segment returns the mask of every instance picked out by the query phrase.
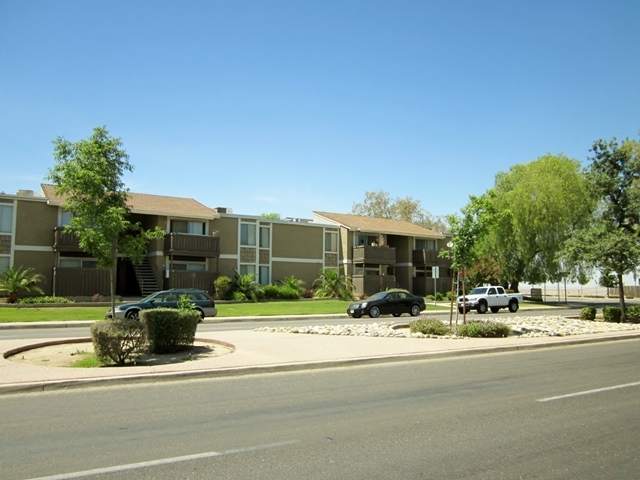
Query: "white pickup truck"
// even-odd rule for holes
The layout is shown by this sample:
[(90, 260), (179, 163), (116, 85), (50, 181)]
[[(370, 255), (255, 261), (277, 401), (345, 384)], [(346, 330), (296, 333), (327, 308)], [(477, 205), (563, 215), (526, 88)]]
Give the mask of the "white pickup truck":
[(458, 297), (457, 302), (458, 311), (462, 314), (465, 311), (475, 310), (479, 313), (484, 314), (490, 309), (493, 313), (497, 313), (501, 308), (508, 308), (510, 312), (517, 312), (519, 305), (523, 300), (523, 296), (519, 293), (507, 293), (502, 286), (484, 286), (475, 288), (467, 295)]

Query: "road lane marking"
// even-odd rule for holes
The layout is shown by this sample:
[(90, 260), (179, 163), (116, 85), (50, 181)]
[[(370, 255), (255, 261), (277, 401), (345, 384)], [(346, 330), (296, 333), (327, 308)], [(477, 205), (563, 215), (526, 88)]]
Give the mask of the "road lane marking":
[(538, 399), (535, 401), (541, 402), (545, 402), (574, 397), (587, 395), (609, 391), (636, 386), (640, 386), (640, 382), (631, 383), (608, 387), (579, 392), (563, 395)]
[(299, 440), (286, 441), (269, 444), (248, 447), (217, 452), (209, 452), (142, 462), (75, 472), (42, 477), (33, 478), (28, 480), (63, 480), (81, 478), (96, 475), (121, 472), (149, 467), (159, 466), (200, 459), (217, 457), (241, 453), (245, 453), (255, 451), (291, 445), (299, 442)]

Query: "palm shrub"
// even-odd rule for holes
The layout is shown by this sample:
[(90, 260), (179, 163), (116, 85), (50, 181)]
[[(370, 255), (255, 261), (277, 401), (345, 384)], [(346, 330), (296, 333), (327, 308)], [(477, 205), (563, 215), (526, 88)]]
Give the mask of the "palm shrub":
[(19, 294), (23, 292), (31, 293), (32, 292), (43, 293), (42, 289), (37, 285), (45, 278), (40, 274), (34, 273), (34, 268), (24, 268), (20, 266), (16, 267), (11, 267), (5, 270), (0, 277), (0, 291), (8, 292), (7, 303), (17, 303), (19, 299)]
[(593, 321), (596, 317), (596, 307), (586, 306), (581, 309), (580, 314), (580, 319)]
[(314, 282), (315, 294), (319, 297), (336, 297), (345, 300), (353, 300), (353, 285), (350, 277), (345, 275), (340, 275), (337, 269), (323, 269), (319, 276)]
[(143, 350), (145, 342), (144, 343), (143, 327), (138, 321), (129, 319), (114, 319), (112, 320), (103, 320), (95, 322), (91, 325), (90, 329), (95, 355), (102, 363), (109, 363), (113, 362), (119, 365), (124, 365), (132, 354), (136, 354)]
[(439, 335), (437, 336), (449, 335), (451, 332), (449, 328), (444, 323), (439, 320), (435, 318), (426, 318), (422, 319), (419, 319), (409, 322), (410, 331), (413, 333), (421, 333), (425, 335)]
[(281, 282), (280, 280), (279, 284), (283, 287), (294, 290), (298, 292), (298, 298), (305, 289), (304, 285), (306, 285), (304, 281), (296, 278), (296, 277), (292, 275), (284, 278)]
[(610, 306), (605, 306), (603, 309), (603, 317), (605, 322), (616, 323), (620, 323), (621, 321), (622, 313), (620, 307)]
[(149, 352), (157, 354), (172, 353), (181, 350), (187, 349), (193, 346), (197, 326), (200, 321), (200, 314), (197, 310), (161, 308), (143, 310), (140, 315), (140, 322), (144, 330), (144, 337), (146, 341)]
[(260, 294), (260, 284), (255, 280), (256, 274), (252, 272), (245, 274), (241, 275), (236, 271), (234, 270), (236, 275), (235, 282), (234, 295), (234, 299), (236, 298), (235, 293), (236, 292), (243, 294), (245, 299), (250, 299), (254, 301), (254, 302), (258, 301), (258, 297)]
[(505, 324), (499, 322), (481, 321), (472, 321), (459, 327), (457, 333), (458, 336), (473, 337), (497, 338), (508, 337), (511, 333), (511, 327)]

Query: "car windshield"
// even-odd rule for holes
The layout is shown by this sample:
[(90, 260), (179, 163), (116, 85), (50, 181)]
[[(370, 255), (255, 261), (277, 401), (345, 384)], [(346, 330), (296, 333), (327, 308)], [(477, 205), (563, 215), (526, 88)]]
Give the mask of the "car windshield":
[(479, 295), (486, 294), (487, 290), (487, 287), (480, 287), (473, 289), (470, 293), (470, 295)]
[(384, 299), (387, 296), (388, 292), (380, 292), (368, 297), (367, 301), (371, 301)]

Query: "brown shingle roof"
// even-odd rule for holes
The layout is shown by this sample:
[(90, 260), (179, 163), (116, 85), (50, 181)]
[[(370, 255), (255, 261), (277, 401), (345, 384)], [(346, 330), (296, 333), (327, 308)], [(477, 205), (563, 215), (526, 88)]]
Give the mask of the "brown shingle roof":
[(313, 211), (313, 213), (317, 216), (337, 223), (351, 230), (361, 230), (362, 232), (379, 233), (398, 235), (442, 239), (447, 238), (444, 234), (428, 229), (422, 227), (407, 221), (355, 215)]
[[(129, 192), (128, 205), (133, 213), (153, 215), (187, 217), (192, 218), (219, 218), (218, 213), (193, 199), (189, 198), (174, 197), (157, 195), (142, 194)], [(64, 198), (55, 194), (55, 185), (41, 184), (43, 193), (50, 205), (64, 205)]]

